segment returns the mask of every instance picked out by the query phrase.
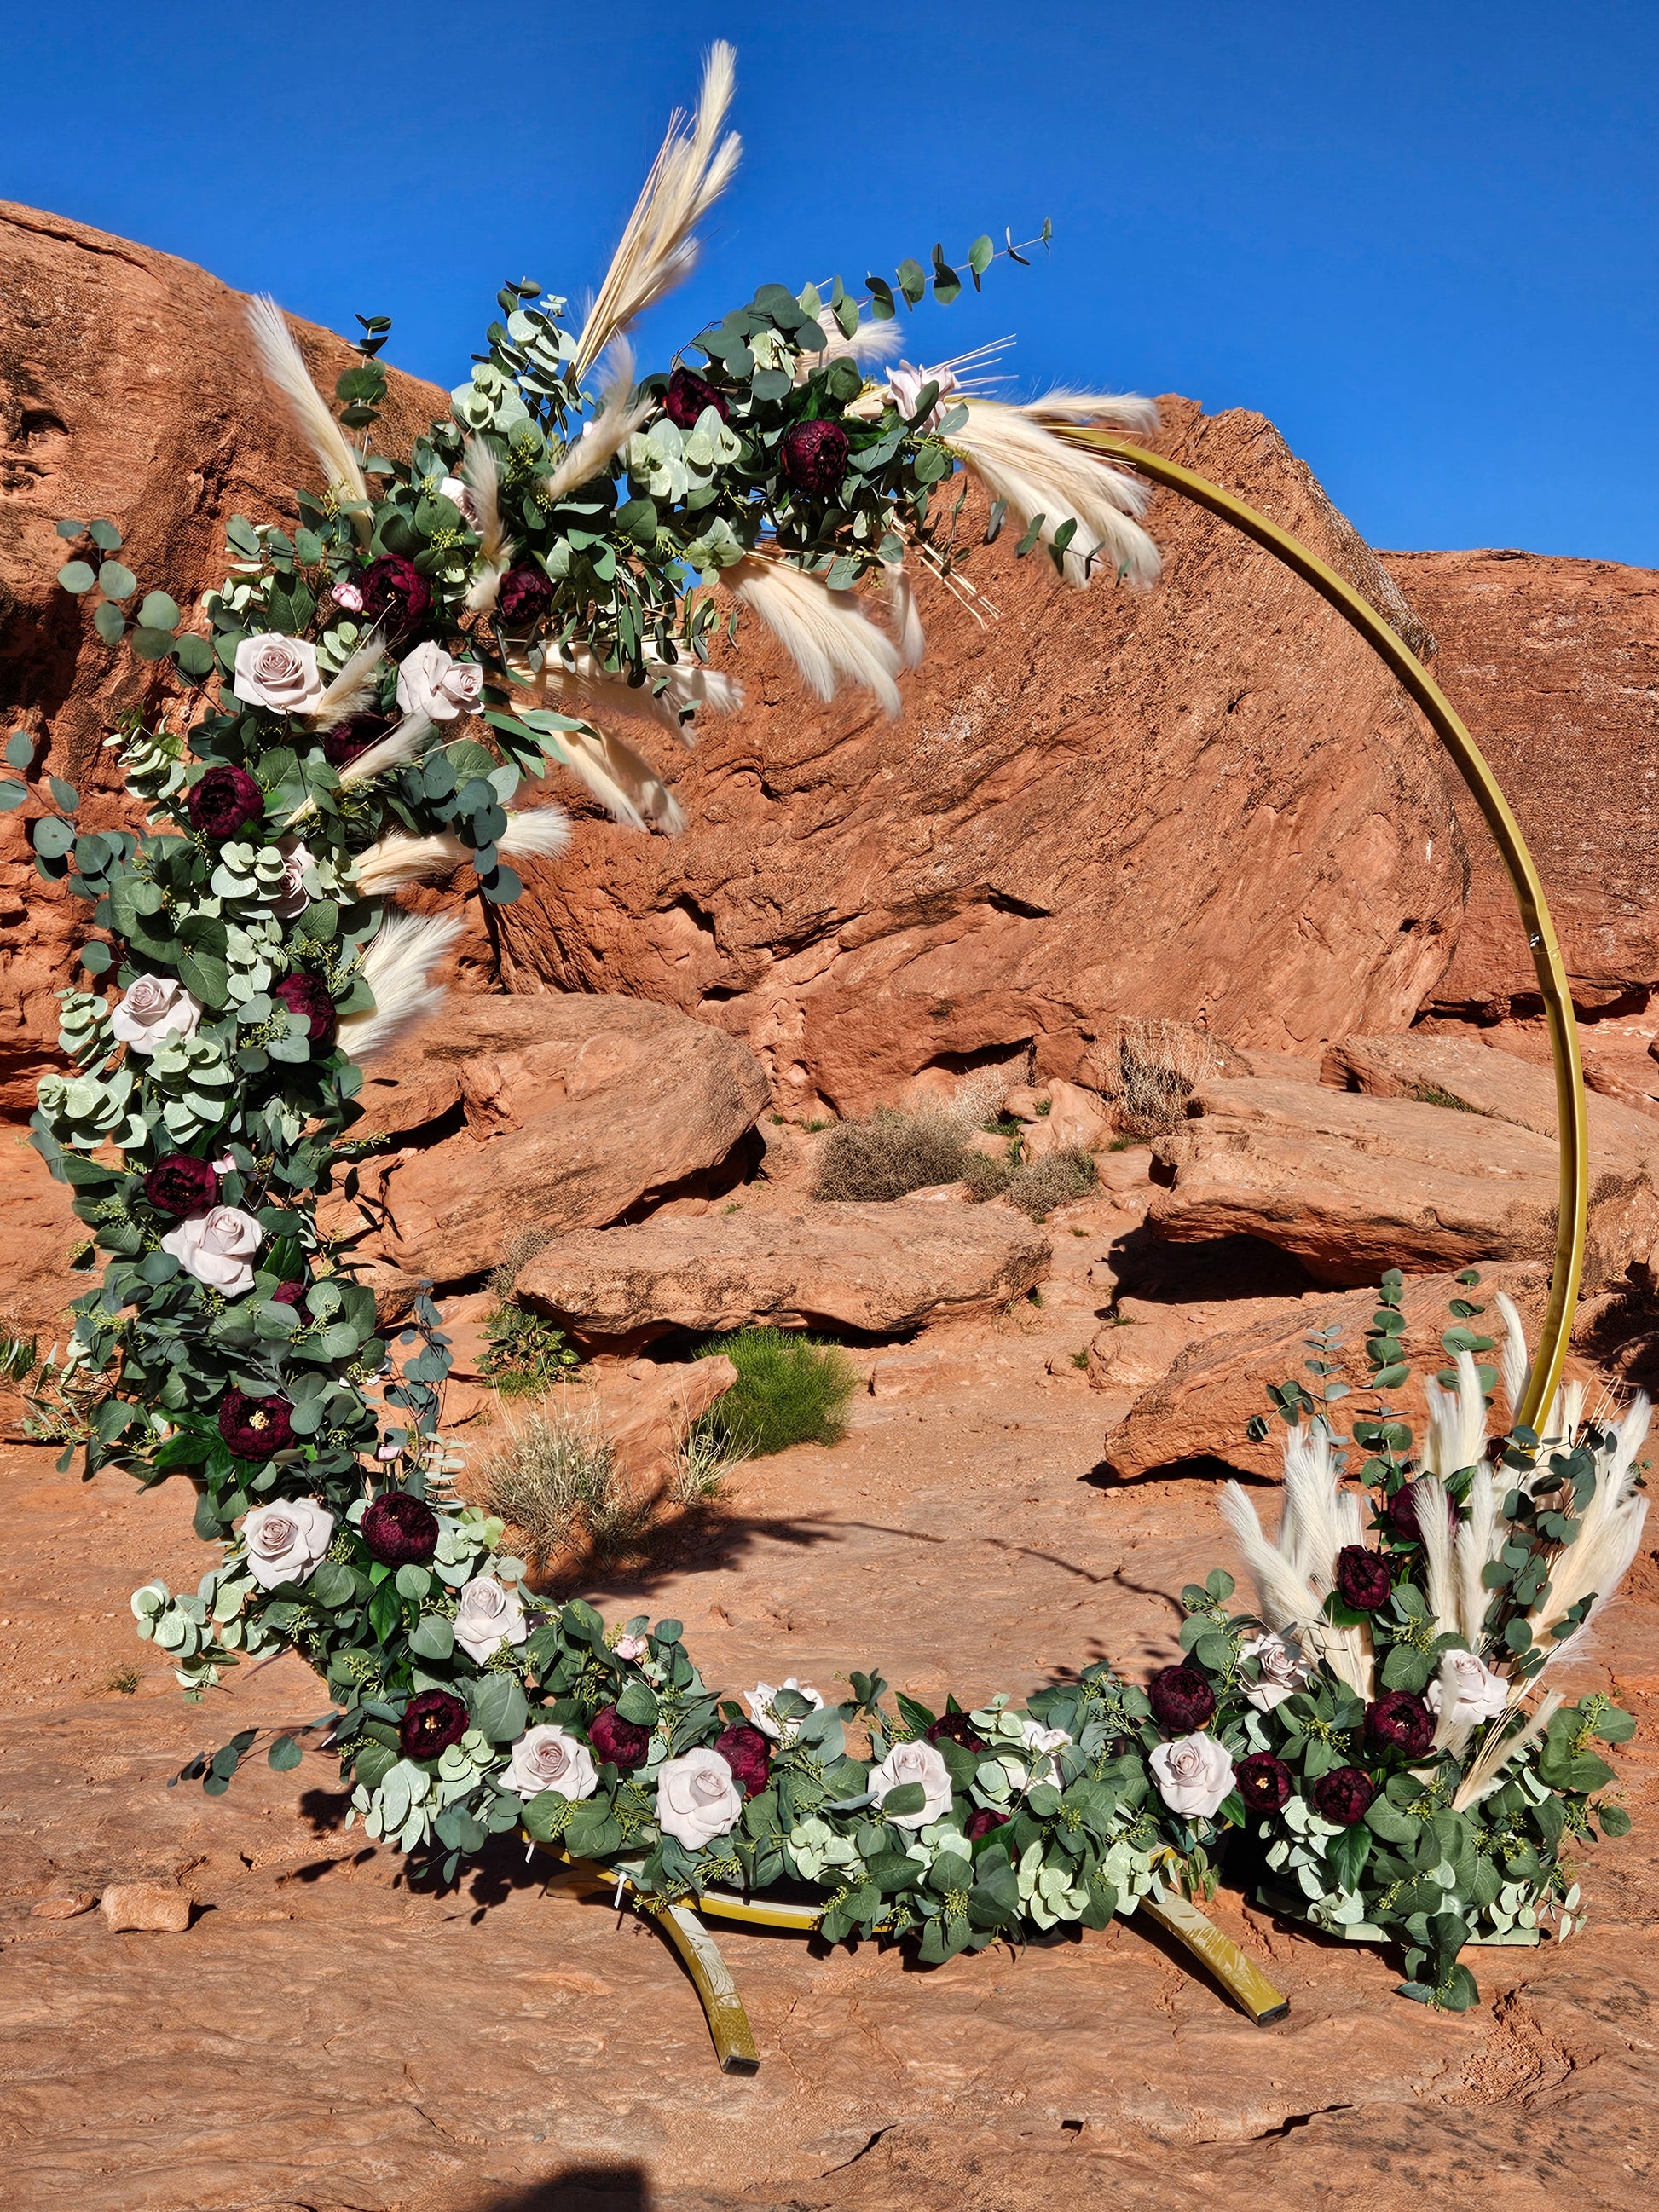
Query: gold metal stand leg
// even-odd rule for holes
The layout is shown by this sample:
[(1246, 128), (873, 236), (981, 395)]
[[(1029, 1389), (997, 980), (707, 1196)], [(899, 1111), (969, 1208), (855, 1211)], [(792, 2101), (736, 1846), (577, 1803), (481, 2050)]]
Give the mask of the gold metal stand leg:
[(670, 1938), (687, 1967), (703, 2008), (721, 2069), (726, 2074), (753, 2075), (760, 2063), (747, 2015), (729, 1970), (716, 1944), (693, 1911), (683, 1904), (652, 1908), (652, 1915)]
[(1136, 1907), (1136, 1917), (1143, 1914), (1176, 1939), (1201, 1962), (1254, 2023), (1261, 2027), (1287, 2015), (1290, 2002), (1225, 1935), (1191, 1903), (1172, 1893), (1160, 1900), (1144, 1897)]

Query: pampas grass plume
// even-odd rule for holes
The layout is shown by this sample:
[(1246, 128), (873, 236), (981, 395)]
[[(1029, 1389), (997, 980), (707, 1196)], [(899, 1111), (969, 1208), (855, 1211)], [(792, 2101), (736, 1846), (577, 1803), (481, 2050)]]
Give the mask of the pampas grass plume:
[(459, 919), (447, 916), (421, 916), (398, 912), (388, 915), (364, 953), (360, 971), (375, 997), (374, 1011), (349, 1016), (339, 1025), (339, 1043), (350, 1060), (361, 1063), (386, 1050), (435, 1015), (443, 1003), (445, 987), (430, 981), (430, 972), (460, 938), (464, 925)]
[(784, 562), (750, 555), (721, 573), (721, 583), (742, 602), (750, 607), (788, 652), (807, 687), (827, 703), (843, 679), (872, 692), (890, 715), (897, 717), (902, 707), (896, 679), (901, 663), (901, 650), (865, 613), (853, 593), (831, 591), (819, 580)]
[[(311, 445), (331, 490), (341, 502), (368, 502), (368, 494), (361, 462), (313, 382), (286, 320), (274, 300), (264, 295), (251, 299), (245, 312), (263, 371), (288, 401), (295, 422)], [(366, 512), (351, 517), (359, 540), (367, 539), (371, 519)]]

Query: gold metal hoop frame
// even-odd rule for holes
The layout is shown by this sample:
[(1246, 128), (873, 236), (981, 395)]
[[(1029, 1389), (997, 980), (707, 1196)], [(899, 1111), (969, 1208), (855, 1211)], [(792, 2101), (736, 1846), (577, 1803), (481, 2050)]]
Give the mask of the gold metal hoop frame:
[[(1060, 432), (1069, 441), (1127, 465), (1232, 525), (1305, 580), (1370, 644), (1419, 708), (1454, 763), (1492, 831), (1516, 900), (1546, 1009), (1557, 1093), (1559, 1195), (1555, 1255), (1549, 1299), (1517, 1425), (1535, 1429), (1558, 1385), (1568, 1345), (1584, 1258), (1589, 1186), (1587, 1103), (1567, 974), (1536, 868), (1515, 817), (1480, 749), (1431, 675), (1363, 595), (1301, 543), (1248, 503), (1192, 471), (1105, 432), (1069, 425)], [(752, 2074), (760, 2061), (741, 1999), (719, 1950), (690, 1905), (640, 1896), (625, 1870), (568, 1860), (572, 1866), (653, 1917), (675, 1946), (700, 1996), (723, 2071)], [(1198, 1908), (1174, 1893), (1140, 1900), (1135, 1911), (1178, 1942), (1208, 1969), (1252, 2021), (1262, 2026), (1285, 2015), (1289, 2002)], [(812, 1934), (823, 1917), (823, 1907), (757, 1900), (712, 1890), (697, 1899), (699, 1911), (749, 1926)]]

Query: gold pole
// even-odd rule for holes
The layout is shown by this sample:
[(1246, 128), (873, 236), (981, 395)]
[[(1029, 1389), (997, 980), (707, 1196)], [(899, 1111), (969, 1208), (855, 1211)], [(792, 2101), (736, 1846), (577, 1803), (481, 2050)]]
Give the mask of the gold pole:
[(1172, 1893), (1158, 1900), (1149, 1895), (1138, 1902), (1134, 1914), (1146, 1916), (1172, 1936), (1200, 1960), (1255, 2025), (1266, 2026), (1289, 2014), (1289, 2001), (1219, 1929), (1192, 1903)]
[(682, 1903), (646, 1907), (668, 1935), (687, 1967), (702, 2002), (722, 2072), (750, 2075), (759, 2069), (759, 2058), (744, 2005), (720, 1950), (692, 1911)]
[(1364, 597), (1300, 542), (1243, 501), (1197, 473), (1106, 432), (1068, 424), (1058, 432), (1070, 441), (1117, 460), (1219, 517), (1259, 544), (1316, 590), (1373, 648), (1418, 705), (1455, 763), (1493, 835), (1516, 900), (1546, 1009), (1557, 1093), (1559, 1190), (1555, 1257), (1548, 1303), (1524, 1401), (1514, 1415), (1516, 1424), (1537, 1429), (1554, 1395), (1566, 1354), (1585, 1255), (1589, 1180), (1587, 1101), (1568, 977), (1538, 873), (1522, 832), (1487, 763), (1462, 720), (1428, 672)]

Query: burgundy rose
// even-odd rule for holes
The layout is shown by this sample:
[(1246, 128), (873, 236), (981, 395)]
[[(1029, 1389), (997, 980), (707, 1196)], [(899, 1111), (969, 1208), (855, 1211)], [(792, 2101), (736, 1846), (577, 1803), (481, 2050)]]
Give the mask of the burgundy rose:
[(387, 1492), (371, 1502), (362, 1518), (361, 1534), (373, 1556), (389, 1565), (424, 1565), (434, 1557), (440, 1529), (436, 1516), (424, 1502), (404, 1492)]
[(402, 637), (418, 629), (426, 621), (433, 608), (430, 585), (409, 560), (396, 555), (384, 555), (369, 564), (356, 580), (364, 613), (371, 621), (381, 623), (387, 636)]
[(1392, 1533), (1404, 1540), (1414, 1542), (1421, 1541), (1421, 1533), (1418, 1517), (1415, 1483), (1407, 1481), (1387, 1501), (1382, 1508), (1382, 1516)]
[(404, 1758), (418, 1760), (433, 1759), (459, 1741), (471, 1723), (468, 1710), (460, 1699), (444, 1691), (434, 1690), (421, 1693), (409, 1702), (399, 1725), (399, 1748)]
[(527, 626), (547, 615), (554, 597), (554, 585), (541, 568), (526, 563), (510, 568), (500, 584), (496, 603), (498, 614), (503, 623), (514, 628)]
[(206, 1212), (218, 1202), (219, 1175), (209, 1162), (187, 1155), (174, 1154), (160, 1160), (145, 1173), (143, 1186), (146, 1200), (155, 1212), (178, 1218)]
[(1263, 1814), (1277, 1813), (1286, 1803), (1293, 1788), (1293, 1778), (1284, 1762), (1270, 1753), (1259, 1753), (1243, 1759), (1234, 1768), (1234, 1784), (1247, 1808)]
[(1338, 1593), (1344, 1603), (1357, 1611), (1376, 1613), (1388, 1601), (1392, 1589), (1392, 1574), (1388, 1562), (1381, 1554), (1358, 1544), (1343, 1547), (1337, 1554), (1335, 1581)]
[(645, 1764), (651, 1738), (647, 1729), (623, 1719), (614, 1705), (600, 1709), (588, 1727), (588, 1736), (592, 1747), (601, 1760), (612, 1764), (622, 1772), (632, 1772)]
[(765, 1788), (769, 1774), (771, 1754), (769, 1741), (761, 1731), (747, 1723), (737, 1723), (727, 1726), (716, 1739), (713, 1749), (726, 1759), (746, 1798), (754, 1796)]
[(969, 1815), (964, 1824), (964, 1834), (971, 1843), (997, 1828), (1008, 1824), (1008, 1815), (987, 1808), (977, 1808)]
[(310, 1039), (313, 1044), (331, 1042), (337, 1024), (334, 1005), (325, 985), (315, 976), (301, 972), (290, 975), (275, 986), (270, 995), (291, 1012), (302, 1016), (308, 1021)]
[(261, 1461), (292, 1446), (294, 1438), (290, 1420), (290, 1402), (280, 1395), (256, 1398), (234, 1388), (228, 1391), (218, 1409), (217, 1424), (222, 1438), (237, 1456), (250, 1461)]
[(824, 420), (795, 424), (784, 434), (781, 449), (783, 473), (791, 485), (815, 497), (826, 497), (837, 488), (846, 472), (849, 450), (848, 434), (839, 424)]
[(1366, 1708), (1364, 1730), (1367, 1745), (1375, 1754), (1397, 1753), (1409, 1759), (1419, 1758), (1430, 1750), (1436, 1730), (1436, 1720), (1422, 1697), (1403, 1691), (1386, 1691)]
[(951, 1741), (967, 1748), (977, 1751), (986, 1747), (982, 1738), (972, 1725), (970, 1716), (965, 1711), (951, 1711), (927, 1725), (925, 1731), (926, 1740), (935, 1746), (942, 1740)]
[(714, 386), (688, 369), (679, 368), (672, 373), (663, 405), (668, 418), (682, 429), (691, 429), (705, 410), (713, 405), (723, 422), (728, 419), (728, 405), (724, 397)]
[(1362, 1770), (1346, 1765), (1328, 1772), (1313, 1784), (1312, 1795), (1316, 1808), (1323, 1818), (1340, 1826), (1353, 1826), (1364, 1815), (1376, 1794), (1373, 1784)]
[(1216, 1698), (1207, 1678), (1200, 1669), (1187, 1663), (1165, 1668), (1153, 1677), (1146, 1690), (1153, 1717), (1161, 1728), (1183, 1735), (1205, 1726), (1216, 1711)]
[(330, 729), (322, 738), (322, 750), (326, 762), (337, 771), (343, 769), (383, 737), (393, 726), (391, 717), (371, 711), (351, 715)]
[(228, 842), (250, 826), (263, 822), (265, 808), (264, 794), (253, 777), (241, 768), (222, 764), (210, 767), (187, 795), (187, 811), (192, 828), (216, 842)]
[(306, 1293), (307, 1285), (302, 1279), (280, 1284), (271, 1292), (270, 1303), (292, 1307), (298, 1304)]

